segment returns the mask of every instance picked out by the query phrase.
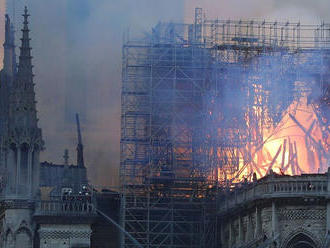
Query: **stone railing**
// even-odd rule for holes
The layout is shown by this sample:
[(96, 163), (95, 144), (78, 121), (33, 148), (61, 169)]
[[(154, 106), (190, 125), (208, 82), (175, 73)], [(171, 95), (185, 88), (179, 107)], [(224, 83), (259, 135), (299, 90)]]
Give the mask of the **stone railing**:
[(258, 181), (237, 187), (231, 191), (223, 191), (220, 195), (218, 203), (218, 209), (220, 212), (237, 207), (245, 203), (252, 201), (261, 199), (282, 198), (305, 197), (326, 197), (330, 196), (330, 190), (328, 191), (328, 174), (310, 174), (312, 175), (292, 176), (268, 176), (259, 180)]
[(57, 198), (49, 200), (44, 200), (36, 202), (36, 207), (35, 216), (88, 216), (95, 215), (96, 211), (95, 207), (90, 198), (82, 198), (72, 197), (70, 198)]

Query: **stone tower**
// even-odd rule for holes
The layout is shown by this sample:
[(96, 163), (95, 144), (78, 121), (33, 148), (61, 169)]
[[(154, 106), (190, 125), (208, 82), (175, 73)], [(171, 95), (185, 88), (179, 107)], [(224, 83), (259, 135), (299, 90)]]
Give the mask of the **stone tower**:
[(14, 51), (14, 44), (9, 19), (7, 16), (6, 31), (4, 65), (1, 78), (2, 94), (5, 98), (1, 112), (5, 113), (4, 126), (2, 129), (2, 171), (5, 176), (5, 182), (2, 190), (1, 219), (1, 238), (2, 247), (32, 247), (33, 243), (34, 231), (32, 216), (35, 201), (37, 197), (39, 189), (39, 152), (43, 149), (43, 144), (41, 130), (38, 125), (32, 68), (32, 61), (29, 33), (28, 20), (29, 15), (26, 6), (23, 15), (24, 18), (18, 67), (16, 72), (16, 67)]

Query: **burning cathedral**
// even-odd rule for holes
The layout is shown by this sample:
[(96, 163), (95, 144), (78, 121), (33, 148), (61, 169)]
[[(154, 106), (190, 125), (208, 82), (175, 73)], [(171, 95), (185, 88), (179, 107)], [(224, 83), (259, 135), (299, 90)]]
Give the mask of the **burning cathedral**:
[[(285, 22), (214, 20), (203, 19), (202, 9), (196, 7), (194, 24), (159, 23), (144, 40), (125, 40), (123, 45), (120, 182), (120, 192), (98, 191), (88, 183), (83, 156), (83, 146), (77, 116), (78, 140), (76, 165), (56, 165), (39, 161), (39, 154), (44, 148), (41, 130), (38, 126), (32, 67), (28, 20), (29, 14), (25, 7), (19, 60), (17, 66), (12, 26), (7, 16), (4, 49), (4, 65), (0, 75), (0, 201), (0, 247), (61, 247), (65, 248), (112, 247), (173, 247), (274, 248), (330, 248), (330, 190), (329, 145), (330, 24), (316, 26)], [(112, 229), (97, 218), (101, 208), (120, 214)], [(118, 198), (109, 197), (110, 193)]]
[[(318, 25), (304, 25), (300, 23), (271, 21), (206, 19), (201, 8), (196, 8), (194, 23), (158, 23), (144, 39), (126, 38), (123, 48), (121, 139), (122, 226), (145, 247), (247, 247), (316, 248), (329, 247), (330, 217), (329, 193), (330, 189), (329, 158), (330, 131), (329, 127), (330, 43), (330, 25), (325, 23)], [(124, 236), (121, 240), (123, 247), (133, 247), (134, 243)]]

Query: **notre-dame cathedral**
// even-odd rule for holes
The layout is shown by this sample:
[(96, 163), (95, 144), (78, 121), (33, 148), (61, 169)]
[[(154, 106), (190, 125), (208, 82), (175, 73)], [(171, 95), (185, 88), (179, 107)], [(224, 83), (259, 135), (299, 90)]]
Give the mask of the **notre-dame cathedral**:
[[(149, 179), (151, 183), (145, 188), (149, 198), (141, 193), (141, 197), (130, 197), (126, 203), (120, 193), (104, 189), (100, 191), (88, 184), (87, 174), (83, 154), (83, 146), (78, 115), (76, 116), (78, 137), (77, 148), (77, 161), (75, 165), (68, 165), (67, 152), (64, 156), (64, 164), (55, 164), (38, 160), (40, 153), (45, 147), (38, 121), (29, 31), (29, 14), (25, 6), (23, 21), (19, 60), (16, 62), (14, 31), (10, 18), (6, 15), (3, 68), (0, 74), (0, 248), (106, 248), (121, 247), (190, 247), (259, 248), (330, 248), (330, 168), (326, 173), (305, 174), (294, 176), (274, 173), (271, 169), (265, 177), (258, 179), (254, 173), (252, 182), (244, 182), (235, 188), (216, 188), (217, 198), (212, 198), (216, 211), (210, 211), (210, 230), (206, 222), (201, 222), (197, 213), (206, 212), (208, 208), (201, 208), (197, 200), (203, 198), (203, 194), (190, 195), (191, 186), (187, 187), (186, 181), (179, 179), (176, 184), (172, 172), (164, 169)], [(102, 217), (104, 212), (118, 223), (120, 203), (127, 215), (125, 224), (120, 227), (107, 223)], [(209, 184), (207, 189), (196, 187), (196, 191), (212, 195), (213, 186)], [(134, 127), (128, 133), (144, 134), (136, 123), (132, 121)], [(124, 233), (136, 242), (125, 244)], [(215, 239), (215, 245), (208, 247), (206, 238)], [(130, 170), (133, 180), (137, 170)], [(210, 235), (203, 238), (199, 236), (203, 232)], [(126, 234), (133, 233), (140, 244), (131, 236)], [(179, 200), (175, 209), (175, 196)], [(187, 215), (191, 225), (187, 224)], [(167, 196), (173, 194), (173, 199)], [(205, 229), (200, 228), (200, 222)], [(189, 208), (191, 204), (196, 208)]]

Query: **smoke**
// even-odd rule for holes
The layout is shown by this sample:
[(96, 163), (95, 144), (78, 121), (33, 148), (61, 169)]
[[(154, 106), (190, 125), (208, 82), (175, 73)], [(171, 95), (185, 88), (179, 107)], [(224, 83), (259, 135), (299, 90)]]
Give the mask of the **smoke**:
[[(120, 108), (122, 49), (123, 34), (129, 27), (132, 36), (150, 31), (152, 26), (159, 21), (182, 21), (183, 4), (175, 0), (166, 1), (142, 0), (137, 1), (125, 0), (55, 0), (30, 0), (25, 3), (21, 0), (16, 0), (16, 31), (21, 29), (23, 6), (27, 3), (31, 17), (31, 39), (37, 99), (38, 115), (45, 142), (45, 150), (41, 155), (41, 161), (45, 160), (56, 163), (63, 163), (63, 157), (64, 149), (68, 148), (70, 153), (70, 163), (75, 163), (76, 157), (75, 149), (77, 141), (74, 114), (78, 112), (81, 118), (81, 126), (85, 151), (85, 159), (88, 170), (89, 177), (92, 183), (98, 185), (117, 185), (120, 153)], [(13, 17), (12, 0), (7, 0), (7, 12)], [(17, 32), (17, 38), (20, 38), (21, 32)]]
[(300, 21), (303, 23), (309, 23), (319, 24), (321, 20), (328, 21), (330, 20), (328, 13), (330, 6), (330, 2), (326, 0), (318, 0), (314, 1), (304, 0), (245, 0), (247, 1), (239, 0), (234, 0), (230, 1), (224, 0), (185, 0), (185, 21), (192, 21), (195, 6), (203, 8), (206, 14), (207, 18), (212, 19), (218, 18), (221, 19), (237, 19), (258, 18), (283, 21), (289, 20), (290, 21)]
[[(286, 1), (266, 0), (235, 1), (213, 0), (169, 0), (165, 1), (161, 0), (69, 0), (29, 0), (27, 2), (31, 16), (31, 32), (36, 89), (38, 104), (38, 113), (46, 146), (41, 159), (58, 163), (63, 161), (62, 156), (65, 148), (69, 149), (71, 158), (70, 162), (75, 163), (76, 128), (74, 121), (74, 113), (79, 111), (81, 118), (86, 162), (90, 179), (95, 184), (118, 184), (118, 174), (120, 151), (120, 99), (121, 77), (121, 50), (123, 33), (129, 28), (132, 36), (149, 32), (158, 21), (192, 21), (195, 6), (203, 7), (209, 18), (240, 18), (259, 17), (293, 19), (319, 21), (320, 19), (329, 20), (327, 13), (330, 4), (325, 0), (314, 1), (290, 0)], [(23, 13), (23, 0), (16, 0), (16, 29), (20, 31), (21, 17), (18, 13)], [(12, 0), (7, 0), (8, 13), (12, 14), (11, 6)], [(4, 0), (0, 0), (0, 12), (3, 17)], [(2, 21), (1, 20), (0, 30), (3, 35)]]

